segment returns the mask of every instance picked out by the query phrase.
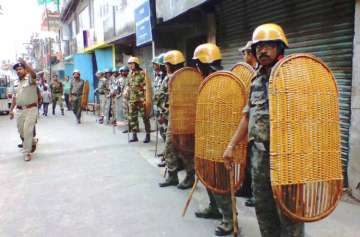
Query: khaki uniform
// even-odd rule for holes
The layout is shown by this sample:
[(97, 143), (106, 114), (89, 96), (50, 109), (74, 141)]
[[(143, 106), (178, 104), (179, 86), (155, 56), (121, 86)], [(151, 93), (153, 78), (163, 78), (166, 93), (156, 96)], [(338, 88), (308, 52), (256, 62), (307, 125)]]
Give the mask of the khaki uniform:
[[(32, 79), (30, 75), (26, 75), (24, 79), (20, 80), (17, 88), (15, 98), (16, 96), (17, 112), (17, 126), (20, 137), (24, 138), (23, 145), (23, 153), (27, 154), (31, 153), (32, 146), (35, 141), (33, 138), (33, 135), (38, 115), (38, 106), (37, 108), (38, 98), (37, 87), (34, 79)], [(25, 108), (25, 106), (28, 106), (33, 104), (37, 104), (29, 108)]]

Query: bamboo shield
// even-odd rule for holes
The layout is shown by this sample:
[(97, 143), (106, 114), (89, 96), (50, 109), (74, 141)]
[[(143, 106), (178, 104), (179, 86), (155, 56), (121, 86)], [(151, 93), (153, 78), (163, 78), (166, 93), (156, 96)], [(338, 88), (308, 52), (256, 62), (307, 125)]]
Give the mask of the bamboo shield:
[(176, 71), (171, 77), (169, 83), (169, 101), (170, 119), (171, 127), (172, 141), (176, 148), (185, 153), (190, 153), (187, 155), (185, 154), (185, 157), (193, 158), (194, 150), (194, 143), (195, 125), (196, 105), (199, 87), (203, 79), (200, 73), (192, 67), (185, 67)]
[[(223, 154), (243, 115), (242, 111), (247, 101), (247, 95), (244, 83), (233, 73), (224, 71), (220, 71), (209, 75), (201, 85), (198, 97), (196, 111), (195, 142), (195, 168), (197, 176), (206, 187), (216, 193), (221, 194), (225, 194), (230, 193), (230, 174), (224, 165)], [(236, 146), (234, 153), (234, 175), (235, 189), (239, 188), (244, 180), (247, 151), (247, 142), (245, 140)]]
[(270, 138), (270, 151), (271, 183), (275, 199), (282, 212), (294, 221), (303, 222), (317, 221), (329, 215), (335, 208), (341, 196), (343, 183), (341, 160), (339, 110), (338, 93), (335, 79), (330, 69), (320, 59), (308, 54), (293, 54), (279, 61), (272, 70), (269, 83)]
[(82, 92), (81, 103), (81, 107), (83, 110), (87, 110), (88, 101), (89, 95), (89, 82), (86, 80), (84, 80), (83, 90)]

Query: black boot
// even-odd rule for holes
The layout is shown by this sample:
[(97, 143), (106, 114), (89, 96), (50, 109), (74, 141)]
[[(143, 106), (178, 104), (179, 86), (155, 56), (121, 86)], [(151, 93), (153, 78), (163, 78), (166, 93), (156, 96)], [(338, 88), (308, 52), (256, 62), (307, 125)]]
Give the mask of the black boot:
[(160, 188), (161, 187), (175, 186), (179, 183), (177, 174), (176, 170), (175, 172), (173, 171), (169, 171), (168, 174), (168, 176), (164, 182), (160, 183), (159, 184)]
[(202, 210), (200, 210), (195, 212), (195, 216), (199, 218), (214, 219), (218, 219), (222, 218), (222, 214), (221, 214), (216, 206), (210, 203), (210, 205), (206, 208)]
[(64, 117), (64, 109), (61, 109), (61, 113)]
[(123, 131), (121, 132), (123, 133), (128, 133), (128, 129), (127, 129)]
[(147, 133), (145, 138), (143, 142), (144, 143), (149, 143), (150, 141), (150, 133)]
[(133, 133), (132, 139), (128, 142), (138, 142), (138, 140), (137, 133)]
[(179, 184), (177, 186), (178, 189), (182, 189), (183, 190), (188, 189), (192, 187), (195, 181), (195, 176), (194, 171), (190, 171), (192, 172), (187, 172), (185, 179)]

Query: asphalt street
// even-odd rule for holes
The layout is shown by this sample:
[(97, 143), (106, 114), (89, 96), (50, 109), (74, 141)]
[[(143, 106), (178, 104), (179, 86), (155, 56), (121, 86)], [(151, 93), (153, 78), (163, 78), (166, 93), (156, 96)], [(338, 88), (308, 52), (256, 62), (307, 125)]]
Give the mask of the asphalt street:
[[(164, 169), (157, 168), (158, 158), (154, 158), (155, 140), (155, 133), (152, 134), (152, 142), (148, 144), (139, 143), (128, 144), (126, 134), (121, 133), (122, 126), (115, 129), (111, 126), (97, 124), (94, 115), (84, 113), (82, 124), (78, 125), (70, 112), (66, 111), (65, 117), (58, 112), (57, 116), (40, 117), (37, 127), (39, 144), (31, 162), (25, 162), (17, 145), (20, 141), (16, 128), (15, 120), (10, 121), (8, 116), (0, 116), (0, 237), (46, 237), (50, 236), (79, 237), (140, 237), (144, 236), (151, 237), (169, 236), (174, 237), (204, 237), (213, 236), (214, 229), (218, 222), (214, 220), (195, 219), (194, 211), (209, 204), (204, 186), (199, 185), (185, 217), (180, 216), (190, 190), (182, 191), (173, 187), (160, 189), (157, 184), (162, 180)], [(341, 202), (335, 212), (325, 219), (316, 223), (306, 224), (306, 237), (360, 237), (359, 219), (360, 215), (360, 206), (346, 202)], [(254, 209), (243, 206), (245, 199), (237, 198), (239, 222), (241, 230), (241, 236), (260, 237)], [(140, 142), (144, 137), (144, 133), (139, 134)]]

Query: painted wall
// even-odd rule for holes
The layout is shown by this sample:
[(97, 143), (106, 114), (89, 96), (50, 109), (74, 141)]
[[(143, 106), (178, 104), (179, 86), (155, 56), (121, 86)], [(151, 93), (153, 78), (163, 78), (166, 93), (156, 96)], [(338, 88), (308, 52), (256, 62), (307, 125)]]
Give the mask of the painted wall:
[(73, 63), (68, 63), (70, 64), (65, 64), (65, 76), (68, 76), (70, 79), (72, 76), (72, 72), (73, 74), (74, 67)]
[(112, 69), (114, 65), (113, 64), (113, 52), (112, 47), (107, 47), (109, 48), (97, 49), (95, 51), (96, 61), (98, 70), (102, 71), (105, 69)]
[(360, 67), (359, 69), (360, 61), (360, 0), (357, 0), (355, 7), (355, 19), (354, 32), (355, 30), (353, 45), (353, 72), (351, 106), (351, 115), (350, 138), (350, 147), (348, 177), (349, 175), (349, 186), (352, 190), (352, 194), (359, 199), (360, 199), (360, 139)]
[(74, 69), (78, 69), (80, 71), (81, 75), (81, 79), (86, 80), (89, 82), (90, 89), (89, 96), (89, 102), (93, 102), (94, 98), (94, 85), (93, 87), (94, 81), (94, 75), (92, 63), (92, 55), (90, 54), (85, 54), (87, 53), (83, 54), (75, 54), (74, 57)]

